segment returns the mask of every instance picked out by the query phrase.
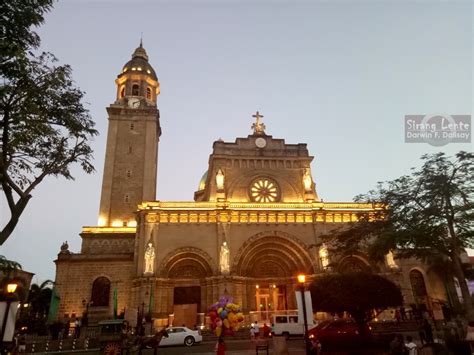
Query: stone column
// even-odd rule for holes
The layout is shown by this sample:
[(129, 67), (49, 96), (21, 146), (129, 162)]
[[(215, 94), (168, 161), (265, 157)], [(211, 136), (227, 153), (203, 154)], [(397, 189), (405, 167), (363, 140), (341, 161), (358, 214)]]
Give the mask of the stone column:
[(286, 293), (287, 299), (288, 309), (296, 309), (297, 307), (296, 302), (295, 289), (295, 285), (289, 284), (287, 284), (286, 287)]
[(247, 289), (247, 311), (258, 311), (258, 309), (256, 303), (256, 285), (255, 281), (251, 281), (247, 283), (246, 291)]
[(233, 295), (234, 297), (234, 302), (242, 306), (243, 300), (243, 284), (241, 280), (234, 279), (233, 281), (234, 289)]
[(201, 282), (200, 287), (201, 293), (201, 297), (200, 312), (203, 313), (207, 313), (207, 307), (213, 303), (208, 303), (207, 296), (207, 283), (205, 280)]

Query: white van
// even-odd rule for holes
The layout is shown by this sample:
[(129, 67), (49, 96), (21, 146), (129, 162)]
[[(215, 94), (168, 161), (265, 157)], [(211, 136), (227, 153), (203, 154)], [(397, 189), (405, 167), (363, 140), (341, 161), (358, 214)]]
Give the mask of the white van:
[[(273, 319), (273, 334), (279, 336), (285, 336), (287, 339), (291, 336), (303, 336), (304, 332), (304, 322), (302, 318), (300, 321), (298, 315), (275, 315)], [(316, 326), (312, 319), (308, 321), (308, 330)]]

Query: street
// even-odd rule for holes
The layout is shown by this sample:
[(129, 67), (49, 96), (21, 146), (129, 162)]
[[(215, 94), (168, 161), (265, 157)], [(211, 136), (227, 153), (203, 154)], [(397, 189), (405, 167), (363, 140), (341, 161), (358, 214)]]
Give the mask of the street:
[[(216, 343), (206, 343), (195, 345), (191, 347), (182, 347), (184, 346), (160, 348), (159, 347), (158, 354), (204, 354), (215, 354), (214, 348)], [(226, 354), (255, 354), (255, 343), (248, 340), (226, 340)], [(305, 354), (304, 344), (302, 339), (294, 339), (287, 342), (290, 354)], [(144, 354), (150, 355), (154, 353), (151, 349), (144, 352)], [(272, 353), (272, 343), (270, 339), (269, 345), (270, 353)], [(262, 350), (259, 354), (265, 354), (266, 352)]]
[[(215, 354), (214, 348), (216, 343), (205, 342), (200, 344), (196, 344), (191, 347), (180, 346), (164, 347), (158, 349), (158, 355), (168, 355), (195, 354), (206, 355)], [(226, 340), (226, 355), (232, 355), (255, 354), (255, 344), (249, 340)], [(302, 339), (293, 339), (288, 341), (288, 349), (290, 354), (300, 355), (304, 355), (305, 353), (304, 345)], [(81, 351), (69, 352), (78, 355), (96, 355), (103, 354), (103, 352), (96, 350), (98, 351)], [(153, 349), (144, 349), (142, 352), (143, 355), (153, 355)], [(69, 353), (66, 351), (60, 352), (50, 352), (47, 354), (64, 354)], [(272, 342), (270, 341), (269, 353), (272, 354)], [(259, 354), (265, 354), (265, 351), (260, 351)]]

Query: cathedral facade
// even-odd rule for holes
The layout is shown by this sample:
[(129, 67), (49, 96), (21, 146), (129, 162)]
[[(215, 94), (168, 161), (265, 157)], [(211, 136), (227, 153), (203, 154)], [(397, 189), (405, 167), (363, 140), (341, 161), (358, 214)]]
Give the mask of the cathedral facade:
[[(158, 78), (149, 62), (147, 54), (141, 43), (116, 79), (116, 101), (107, 108), (109, 119), (106, 153), (98, 225), (81, 229), (82, 246), (80, 252), (72, 254), (65, 245), (57, 257), (56, 287), (61, 298), (58, 317), (80, 317), (86, 314), (91, 321), (110, 318), (123, 311), (126, 317), (146, 315), (158, 324), (205, 324), (205, 309), (224, 295), (232, 296), (241, 306), (247, 321), (270, 320), (272, 314), (295, 310), (296, 275), (304, 272), (309, 280), (329, 271), (334, 261), (320, 237), (345, 224), (356, 221), (360, 213), (373, 213), (378, 207), (372, 204), (327, 202), (319, 200), (311, 170), (312, 157), (305, 144), (290, 144), (266, 134), (261, 115), (257, 111), (251, 134), (232, 142), (214, 141), (207, 169), (194, 195), (194, 201), (176, 202), (156, 201), (156, 184), (159, 140), (161, 133), (157, 96), (161, 93)], [(423, 304), (430, 309), (435, 309), (447, 299), (443, 282), (433, 271), (417, 262), (405, 261), (401, 263), (389, 256), (384, 264), (372, 262), (361, 254), (336, 260), (338, 270), (369, 269), (384, 275), (400, 285), (406, 304)]]

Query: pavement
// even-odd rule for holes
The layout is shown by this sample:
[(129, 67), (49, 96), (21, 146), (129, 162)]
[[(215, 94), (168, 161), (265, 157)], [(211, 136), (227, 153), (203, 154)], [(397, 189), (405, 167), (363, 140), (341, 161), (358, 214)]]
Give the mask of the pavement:
[[(214, 351), (215, 343), (213, 342), (205, 342), (189, 347), (179, 346), (165, 347), (161, 347), (157, 350), (158, 355), (179, 355), (184, 354), (207, 355), (214, 355), (217, 353)], [(256, 354), (255, 343), (250, 340), (226, 340), (226, 355), (239, 355)], [(290, 355), (305, 355), (305, 347), (302, 339), (290, 339), (287, 343)], [(98, 349), (92, 349), (88, 351), (76, 351), (62, 352), (34, 353), (37, 354), (60, 354), (73, 353), (77, 355), (95, 355), (104, 354)], [(142, 352), (143, 355), (153, 355), (153, 349), (144, 349)], [(273, 354), (273, 348), (271, 340), (269, 343), (269, 354)], [(260, 349), (259, 354), (266, 354), (266, 352)]]

